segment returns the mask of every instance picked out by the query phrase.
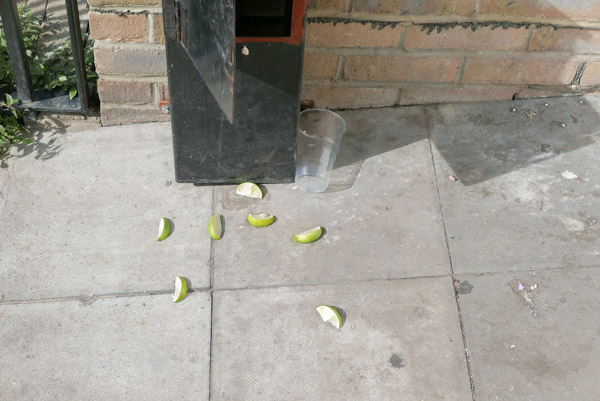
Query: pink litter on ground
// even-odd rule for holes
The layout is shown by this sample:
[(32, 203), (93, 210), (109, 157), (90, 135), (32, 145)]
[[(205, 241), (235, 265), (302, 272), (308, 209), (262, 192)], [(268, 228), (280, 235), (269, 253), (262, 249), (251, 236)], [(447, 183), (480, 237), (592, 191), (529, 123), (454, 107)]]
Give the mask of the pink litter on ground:
[(519, 291), (523, 291), (525, 288), (519, 280), (518, 285), (518, 289)]

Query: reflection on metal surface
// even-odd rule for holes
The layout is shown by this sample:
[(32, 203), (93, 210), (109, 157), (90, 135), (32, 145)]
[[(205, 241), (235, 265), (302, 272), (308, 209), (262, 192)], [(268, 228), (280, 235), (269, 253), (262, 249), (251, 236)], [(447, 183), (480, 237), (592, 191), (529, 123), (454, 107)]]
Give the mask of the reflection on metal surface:
[(231, 59), (235, 57), (232, 51), (235, 39), (234, 24), (234, 7), (233, 0), (213, 0), (209, 1), (187, 0), (181, 0), (179, 5), (178, 20), (178, 33), (194, 65), (200, 74), (228, 120), (233, 124), (234, 104), (235, 60)]

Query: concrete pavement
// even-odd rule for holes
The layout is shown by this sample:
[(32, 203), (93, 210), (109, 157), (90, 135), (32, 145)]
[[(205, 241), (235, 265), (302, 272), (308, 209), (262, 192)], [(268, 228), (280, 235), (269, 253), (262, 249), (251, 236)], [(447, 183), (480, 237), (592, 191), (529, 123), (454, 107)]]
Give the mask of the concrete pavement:
[[(0, 400), (56, 399), (167, 400), (476, 400), (593, 400), (600, 391), (598, 358), (600, 325), (594, 317), (600, 301), (600, 166), (597, 162), (600, 145), (600, 101), (596, 97), (572, 98), (348, 111), (341, 113), (349, 125), (328, 192), (306, 195), (291, 184), (267, 186), (264, 200), (236, 198), (233, 186), (203, 187), (174, 183), (169, 124), (154, 124), (104, 128), (49, 126), (37, 131), (35, 144), (13, 149), (0, 168)], [(314, 308), (321, 303), (340, 308), (345, 323), (339, 331), (321, 321)], [(319, 241), (305, 246), (292, 242), (292, 234), (321, 224), (327, 231)], [(225, 233), (220, 241), (211, 241), (205, 227), (213, 212), (225, 216)], [(186, 276), (193, 290), (180, 304), (171, 304), (174, 276)], [(250, 227), (244, 219), (248, 212), (274, 213), (278, 220), (268, 228)], [(155, 242), (159, 217), (171, 218), (176, 229), (166, 241)]]

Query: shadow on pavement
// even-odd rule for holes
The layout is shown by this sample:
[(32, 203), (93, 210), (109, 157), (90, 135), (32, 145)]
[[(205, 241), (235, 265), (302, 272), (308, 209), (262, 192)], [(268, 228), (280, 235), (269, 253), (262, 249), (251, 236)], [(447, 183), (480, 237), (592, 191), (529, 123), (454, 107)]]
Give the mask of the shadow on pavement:
[(597, 140), (594, 134), (600, 132), (600, 117), (588, 97), (569, 97), (493, 102), (452, 104), (433, 106), (358, 110), (341, 112), (348, 126), (335, 166), (335, 170), (347, 169), (340, 179), (334, 171), (330, 192), (348, 189), (352, 186), (365, 160), (427, 138), (431, 141), (433, 150), (444, 158), (450, 168), (450, 172), (467, 187), (527, 166), (557, 157), (561, 154), (592, 144)]
[(565, 153), (590, 145), (598, 140), (597, 134), (600, 130), (600, 117), (595, 109), (582, 97), (564, 97), (560, 98), (463, 105), (446, 105), (432, 108), (428, 115), (431, 122), (430, 138), (433, 145), (433, 151), (439, 153), (451, 169), (448, 173), (454, 174), (463, 185), (470, 186), (519, 169), (555, 158)]

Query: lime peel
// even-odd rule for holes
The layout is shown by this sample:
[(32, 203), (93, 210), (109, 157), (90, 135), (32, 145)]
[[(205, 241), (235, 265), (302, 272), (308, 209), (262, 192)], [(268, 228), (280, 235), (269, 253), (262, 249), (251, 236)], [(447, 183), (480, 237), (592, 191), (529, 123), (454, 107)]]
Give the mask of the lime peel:
[(160, 221), (158, 235), (156, 241), (161, 241), (165, 239), (170, 235), (171, 231), (171, 225), (168, 219), (162, 217)]
[(254, 214), (250, 213), (252, 214), (248, 214), (247, 219), (249, 223), (250, 224), (257, 227), (265, 227), (271, 225), (274, 221), (274, 216), (267, 213), (262, 213)]
[(319, 313), (324, 322), (328, 322), (338, 329), (342, 326), (342, 318), (340, 314), (334, 307), (327, 305), (319, 305), (316, 309)]
[(211, 217), (211, 218), (208, 225), (208, 230), (209, 234), (212, 238), (216, 240), (220, 240), (222, 235), (222, 226), (221, 215), (217, 214), (216, 214)]
[(187, 281), (183, 278), (179, 276), (177, 276), (175, 280), (175, 291), (173, 297), (173, 303), (177, 303), (184, 299), (187, 293)]
[(293, 238), (295, 242), (302, 243), (302, 244), (311, 243), (315, 241), (321, 237), (323, 231), (322, 227), (318, 226), (311, 229), (301, 233), (294, 234)]
[(263, 192), (257, 184), (249, 182), (243, 182), (237, 186), (235, 193), (239, 195), (251, 198), (259, 199), (263, 199)]

